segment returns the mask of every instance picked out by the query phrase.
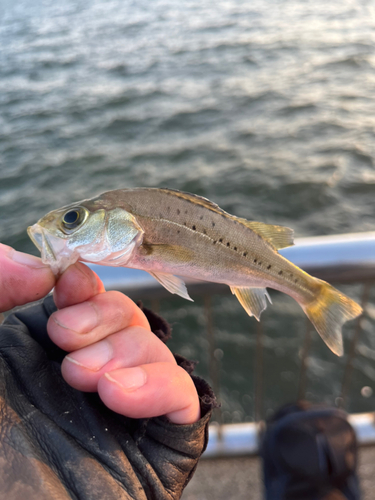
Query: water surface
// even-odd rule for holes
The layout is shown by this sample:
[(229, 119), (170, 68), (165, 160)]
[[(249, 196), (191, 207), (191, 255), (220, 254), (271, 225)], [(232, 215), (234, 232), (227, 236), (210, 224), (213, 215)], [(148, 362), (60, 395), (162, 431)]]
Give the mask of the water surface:
[[(2, 0), (0, 10), (0, 240), (21, 250), (35, 252), (26, 234), (26, 227), (53, 208), (117, 187), (164, 186), (193, 192), (210, 198), (228, 211), (247, 218), (294, 227), (297, 236), (375, 230), (375, 97), (375, 9), (368, 1), (241, 0), (209, 2), (204, 0), (176, 2), (170, 0), (140, 1), (109, 0), (15, 1)], [(219, 343), (223, 352), (223, 378), (231, 379), (227, 388), (228, 420), (245, 417), (250, 412), (254, 339), (248, 332), (248, 321), (231, 296), (216, 304)], [(279, 383), (290, 397), (294, 395), (304, 319), (296, 306), (286, 299), (267, 313), (266, 380), (269, 408), (280, 402), (275, 390)], [(311, 362), (312, 397), (336, 399), (342, 369), (317, 338)], [(360, 395), (360, 387), (375, 383), (373, 325), (369, 319), (356, 372), (356, 408), (363, 409), (375, 402)], [(175, 333), (203, 322), (199, 310), (169, 305), (164, 311), (176, 324)], [(198, 357), (203, 336), (187, 342), (183, 333), (182, 349)], [(236, 362), (249, 366), (248, 379), (235, 370)], [(248, 343), (250, 352), (240, 357)], [(251, 388), (237, 393), (241, 385)]]

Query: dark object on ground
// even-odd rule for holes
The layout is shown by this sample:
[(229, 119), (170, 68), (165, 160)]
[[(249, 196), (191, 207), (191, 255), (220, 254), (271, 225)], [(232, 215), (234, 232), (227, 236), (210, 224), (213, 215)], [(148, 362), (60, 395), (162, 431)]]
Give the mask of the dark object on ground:
[(358, 478), (356, 473), (357, 459), (357, 450), (356, 437), (353, 429), (347, 420), (347, 414), (342, 410), (320, 406), (315, 406), (303, 402), (283, 407), (267, 424), (267, 428), (263, 438), (262, 451), (265, 493), (267, 500), (360, 500), (360, 494)]
[[(0, 497), (15, 500), (65, 500), (69, 499), (90, 500), (178, 500), (194, 472), (199, 458), (206, 447), (208, 423), (211, 410), (216, 405), (215, 398), (207, 383), (193, 376), (201, 401), (202, 419), (193, 425), (174, 425), (164, 417), (135, 420), (118, 415), (104, 406), (96, 393), (83, 393), (72, 388), (62, 379), (60, 365), (66, 353), (51, 342), (45, 329), (50, 314), (56, 310), (51, 296), (42, 302), (22, 309), (10, 316), (0, 328), (0, 433)], [(170, 334), (169, 327), (165, 321), (150, 311), (144, 310), (154, 332), (164, 341)], [(194, 366), (179, 356), (178, 362), (189, 371)]]

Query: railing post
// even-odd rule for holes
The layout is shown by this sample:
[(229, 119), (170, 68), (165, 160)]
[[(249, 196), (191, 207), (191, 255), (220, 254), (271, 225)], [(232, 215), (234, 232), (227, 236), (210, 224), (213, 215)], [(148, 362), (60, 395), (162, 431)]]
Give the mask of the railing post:
[[(218, 362), (215, 356), (215, 351), (216, 347), (215, 343), (213, 323), (212, 316), (212, 310), (211, 297), (208, 295), (204, 295), (204, 306), (206, 325), (207, 336), (209, 347), (209, 375), (212, 383), (212, 387), (215, 394), (218, 399), (220, 394), (219, 369)], [(214, 416), (217, 421), (219, 425), (218, 432), (218, 439), (220, 440), (222, 436), (222, 431), (221, 427), (223, 423), (222, 418), (222, 414), (220, 406), (214, 410)]]
[(256, 338), (255, 361), (255, 373), (254, 375), (255, 385), (254, 392), (255, 390), (254, 406), (255, 418), (255, 422), (259, 422), (263, 416), (263, 329), (262, 324), (258, 321), (256, 329)]
[(368, 282), (364, 284), (361, 302), (361, 305), (363, 309), (363, 314), (359, 317), (357, 319), (355, 331), (351, 341), (347, 362), (345, 368), (339, 402), (339, 406), (343, 408), (346, 406), (350, 383), (351, 376), (353, 369), (353, 361), (356, 355), (356, 349), (357, 345), (362, 329), (362, 320), (364, 316), (366, 306), (368, 302), (371, 288), (372, 286), (372, 282)]
[(159, 314), (160, 314), (160, 300), (158, 299), (152, 299), (151, 302), (151, 308), (154, 313)]
[(304, 342), (302, 350), (301, 367), (300, 371), (300, 375), (297, 400), (301, 400), (305, 398), (306, 389), (306, 385), (307, 359), (311, 346), (311, 340), (312, 326), (310, 321), (306, 318), (306, 329)]

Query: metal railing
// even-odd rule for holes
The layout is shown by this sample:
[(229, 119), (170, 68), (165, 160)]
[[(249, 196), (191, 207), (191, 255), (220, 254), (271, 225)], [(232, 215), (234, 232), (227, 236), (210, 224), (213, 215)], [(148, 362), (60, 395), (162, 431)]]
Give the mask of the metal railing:
[[(350, 390), (351, 376), (353, 372), (358, 342), (360, 338), (372, 287), (375, 281), (375, 232), (297, 239), (295, 246), (281, 250), (281, 254), (309, 273), (332, 283), (350, 284), (360, 283), (362, 287), (361, 304), (365, 312), (357, 321), (346, 358), (340, 394), (336, 401), (337, 406), (345, 408)], [(204, 456), (234, 455), (256, 453), (258, 448), (258, 434), (262, 426), (264, 397), (263, 376), (264, 335), (263, 324), (258, 323), (256, 333), (254, 369), (254, 423), (224, 424), (220, 409), (215, 412), (216, 423), (210, 426), (210, 437), (209, 444)], [(161, 299), (172, 296), (154, 280), (149, 274), (142, 271), (96, 266), (91, 267), (99, 274), (107, 289), (121, 290), (135, 300), (151, 300), (152, 310), (159, 311)], [(185, 280), (192, 295), (204, 295), (204, 314), (207, 334), (209, 375), (215, 394), (220, 394), (220, 374), (215, 352), (216, 348), (213, 321), (213, 311), (211, 297), (218, 294), (228, 293), (228, 286), (192, 280)], [(360, 444), (375, 443), (375, 428), (374, 413), (350, 415), (350, 420), (356, 431)], [(297, 399), (305, 399), (309, 352), (311, 348), (311, 336), (313, 328), (307, 320), (301, 356)]]

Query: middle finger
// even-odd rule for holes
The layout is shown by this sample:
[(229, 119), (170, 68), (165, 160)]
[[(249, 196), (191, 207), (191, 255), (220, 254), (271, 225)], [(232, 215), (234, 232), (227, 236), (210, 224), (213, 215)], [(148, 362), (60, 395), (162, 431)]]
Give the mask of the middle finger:
[(63, 361), (62, 366), (62, 373), (64, 378), (70, 385), (79, 390), (86, 391), (96, 391), (98, 382), (103, 374), (121, 368), (129, 368), (156, 362), (163, 362), (177, 364), (171, 352), (163, 342), (154, 334), (149, 330), (137, 327), (129, 327), (109, 336), (105, 339), (69, 354)]
[(133, 301), (119, 292), (111, 291), (97, 295), (82, 303), (59, 310), (51, 315), (48, 322), (47, 329), (51, 340), (61, 348), (69, 352), (85, 347), (125, 328), (131, 326), (139, 326), (151, 330), (146, 317)]

